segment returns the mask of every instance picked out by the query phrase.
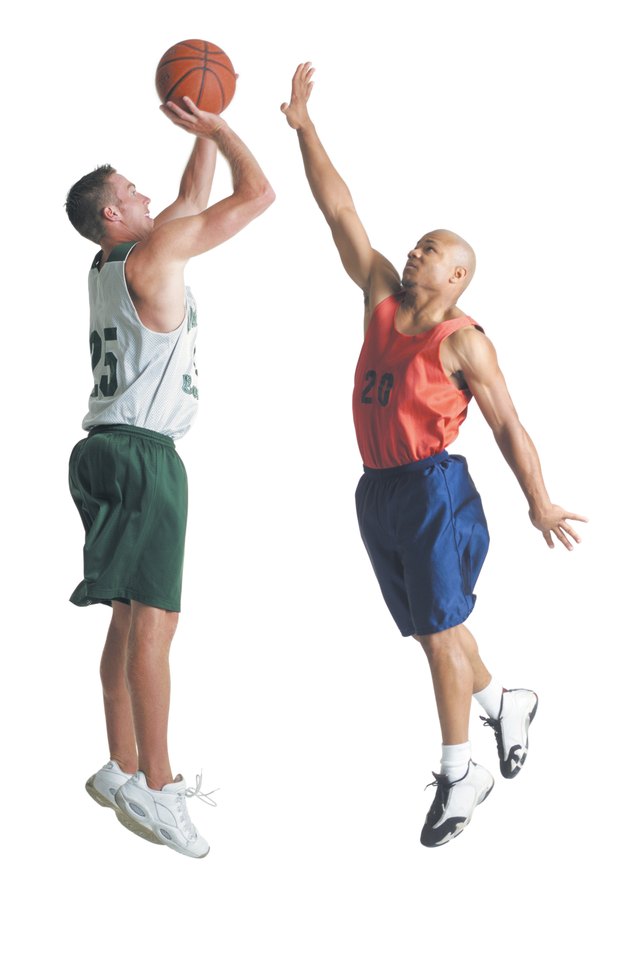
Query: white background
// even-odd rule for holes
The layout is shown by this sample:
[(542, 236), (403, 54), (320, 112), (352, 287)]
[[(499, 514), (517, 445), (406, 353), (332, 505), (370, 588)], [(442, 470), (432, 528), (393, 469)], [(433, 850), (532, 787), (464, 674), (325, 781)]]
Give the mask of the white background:
[[(227, 960), (272, 956), (287, 960), (449, 957), (628, 956), (634, 906), (622, 865), (636, 844), (637, 770), (636, 484), (628, 462), (636, 455), (637, 271), (637, 52), (630, 25), (631, 3), (440, 2), (303, 4), (298, 0), (228, 4), (91, 4), (63, 1), (18, 7), (5, 34), (4, 262), (4, 518), (3, 863), (11, 889), (3, 935), (13, 957), (111, 958), (126, 949), (165, 959), (179, 951)], [(94, 250), (70, 228), (62, 207), (68, 186), (98, 163), (111, 162), (150, 196), (155, 213), (173, 199), (191, 142), (159, 112), (153, 83), (156, 61), (170, 44), (194, 36), (218, 43), (230, 54), (241, 80), (226, 119), (254, 150), (277, 192), (277, 203), (239, 237), (188, 266), (199, 307), (200, 416), (179, 448), (190, 474), (191, 498), (182, 620), (174, 643), (171, 748), (174, 767), (190, 781), (204, 767), (205, 789), (220, 786), (217, 811), (192, 802), (192, 816), (213, 847), (201, 863), (141, 842), (86, 796), (83, 781), (107, 759), (97, 667), (109, 615), (104, 607), (78, 611), (66, 599), (81, 577), (82, 529), (66, 487), (66, 469), (91, 387), (87, 330), (86, 275)], [(528, 522), (525, 502), (477, 410), (472, 412), (454, 449), (467, 455), (494, 537), (470, 623), (490, 668), (506, 686), (533, 686), (541, 701), (525, 772), (513, 783), (499, 778), (493, 737), (472, 712), (474, 757), (497, 774), (496, 788), (465, 834), (442, 850), (426, 851), (417, 839), (434, 790), (422, 792), (439, 760), (439, 737), (426, 662), (415, 641), (400, 638), (384, 606), (357, 531), (352, 493), (361, 470), (349, 411), (352, 377), (361, 339), (361, 295), (345, 276), (304, 178), (295, 136), (279, 113), (296, 64), (306, 58), (318, 67), (311, 110), (326, 147), (350, 186), (373, 243), (400, 266), (413, 242), (428, 229), (445, 226), (464, 235), (477, 250), (479, 271), (462, 304), (493, 338), (522, 420), (536, 442), (552, 498), (592, 520), (574, 554), (548, 549)], [(230, 179), (221, 161), (213, 196), (228, 193)]]

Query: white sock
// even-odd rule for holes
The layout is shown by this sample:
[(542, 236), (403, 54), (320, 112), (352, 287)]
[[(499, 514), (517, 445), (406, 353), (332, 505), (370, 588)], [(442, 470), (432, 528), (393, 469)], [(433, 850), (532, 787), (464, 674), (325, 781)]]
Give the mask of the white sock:
[(487, 714), (490, 719), (499, 719), (502, 700), (503, 686), (493, 677), (487, 687), (473, 695), (476, 700)]
[(450, 783), (463, 778), (467, 773), (471, 756), (471, 743), (468, 741), (465, 743), (450, 745), (442, 744), (441, 768), (440, 772), (447, 777)]

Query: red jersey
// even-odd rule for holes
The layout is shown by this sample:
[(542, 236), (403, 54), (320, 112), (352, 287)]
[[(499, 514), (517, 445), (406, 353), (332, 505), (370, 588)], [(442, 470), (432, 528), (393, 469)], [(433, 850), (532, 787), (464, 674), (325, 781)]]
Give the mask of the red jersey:
[(395, 317), (402, 297), (394, 295), (382, 301), (374, 310), (364, 341), (356, 369), (353, 399), (353, 413), (358, 444), (364, 465), (378, 469), (398, 466), (426, 458), (440, 452), (456, 438), (472, 397), (469, 391), (456, 388), (451, 382), (440, 362), (440, 346), (444, 339), (463, 327), (478, 326), (468, 315), (443, 321), (428, 331), (415, 335), (403, 335), (395, 329)]

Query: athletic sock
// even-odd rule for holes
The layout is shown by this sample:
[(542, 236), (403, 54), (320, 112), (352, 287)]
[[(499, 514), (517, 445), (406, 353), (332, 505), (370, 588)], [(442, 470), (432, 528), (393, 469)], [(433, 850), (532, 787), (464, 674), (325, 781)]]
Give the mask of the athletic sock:
[(487, 714), (490, 719), (499, 719), (502, 701), (503, 686), (493, 677), (489, 684), (482, 690), (473, 695), (475, 699)]
[(440, 772), (447, 777), (449, 783), (462, 779), (467, 773), (471, 756), (471, 743), (468, 741), (465, 743), (450, 745), (442, 744), (441, 768)]

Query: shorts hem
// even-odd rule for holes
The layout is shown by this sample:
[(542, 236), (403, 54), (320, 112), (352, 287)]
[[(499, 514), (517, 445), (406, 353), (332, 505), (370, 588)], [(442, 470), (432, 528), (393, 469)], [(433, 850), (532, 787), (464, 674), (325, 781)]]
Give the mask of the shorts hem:
[(433, 635), (463, 624), (468, 618), (472, 612), (475, 605), (475, 598), (470, 609), (463, 617), (454, 617), (449, 621), (445, 621), (445, 625), (439, 625), (434, 629), (411, 629), (409, 633), (405, 633), (401, 628), (401, 633), (403, 637), (408, 637), (428, 635)]
[(133, 588), (124, 588), (108, 590), (104, 588), (88, 588), (82, 583), (73, 593), (69, 599), (71, 603), (79, 607), (84, 607), (99, 603), (110, 605), (113, 600), (126, 603), (132, 600), (148, 606), (171, 612), (181, 612), (180, 601), (173, 600), (169, 602), (162, 598), (141, 593)]

